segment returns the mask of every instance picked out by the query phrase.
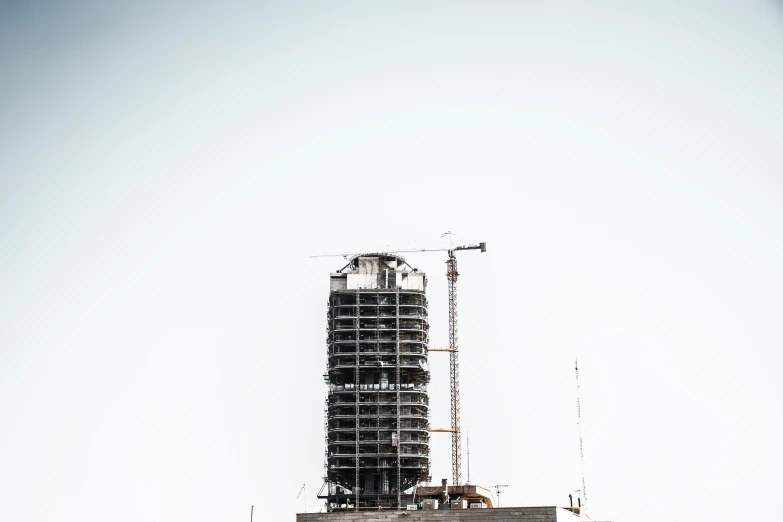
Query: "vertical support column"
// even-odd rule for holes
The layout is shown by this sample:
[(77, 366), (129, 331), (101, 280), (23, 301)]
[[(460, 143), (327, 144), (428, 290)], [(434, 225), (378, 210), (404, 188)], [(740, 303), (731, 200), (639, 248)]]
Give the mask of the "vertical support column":
[(355, 359), (355, 413), (356, 417), (355, 464), (355, 485), (354, 489), (355, 499), (355, 510), (359, 510), (359, 487), (360, 451), (360, 385), (359, 381), (360, 377), (360, 331), (361, 319), (360, 296), (360, 292), (357, 288), (355, 305), (356, 315), (356, 322), (355, 326), (356, 338), (355, 350), (356, 354)]
[(456, 258), (450, 250), (447, 265), (447, 271), (449, 302), (449, 332), (450, 366), (451, 410), (452, 452), (453, 485), (457, 486), (461, 485), (461, 446), (459, 376), (457, 312), (457, 279), (458, 275)]
[(329, 380), (330, 364), (330, 357), (333, 352), (335, 337), (334, 333), (336, 306), (334, 300), (334, 295), (331, 293), (328, 302), (328, 313), (327, 330), (328, 328), (327, 344), (326, 372), (324, 376), (328, 387), (326, 401), (325, 399), (324, 421), (325, 446), (324, 455), (324, 479), (328, 488), (325, 504), (327, 511), (331, 511), (331, 504), (334, 500), (334, 492), (332, 484), (329, 478), (329, 404), (330, 396), (332, 392)]
[[(382, 400), (381, 386), (379, 385), (378, 389), (373, 392), (375, 401), (376, 421), (378, 426), (378, 430), (375, 437), (376, 439), (374, 463), (375, 467), (373, 485), (376, 497), (376, 503), (380, 503), (380, 493), (384, 493), (384, 480), (382, 467), (385, 463), (385, 459), (379, 457), (380, 453), (381, 413), (384, 406)], [(375, 297), (375, 312), (374, 327), (375, 351), (380, 353), (380, 305), (381, 295), (380, 291), (376, 288)], [(381, 366), (381, 370), (377, 370), (378, 374), (378, 382), (381, 383), (383, 370), (383, 366)], [(386, 279), (388, 282), (388, 270), (386, 273)], [(379, 283), (379, 289), (383, 287)], [(377, 478), (377, 486), (375, 485)]]
[(400, 298), (399, 289), (397, 286), (395, 296), (395, 302), (396, 354), (396, 404), (397, 455), (396, 476), (397, 502), (397, 508), (401, 510), (401, 447), (402, 449), (401, 441), (400, 420), (401, 396), (400, 387), (401, 387), (400, 364)]

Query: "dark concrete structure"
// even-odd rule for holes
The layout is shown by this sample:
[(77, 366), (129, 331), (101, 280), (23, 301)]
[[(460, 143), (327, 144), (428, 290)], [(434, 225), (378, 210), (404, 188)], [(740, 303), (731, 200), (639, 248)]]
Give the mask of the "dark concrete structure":
[(413, 487), (429, 478), (429, 400), (426, 387), (429, 381), (428, 354), (428, 323), (425, 275), (410, 266), (400, 257), (387, 254), (366, 254), (355, 257), (341, 270), (331, 275), (327, 322), (327, 370), (324, 376), (328, 387), (326, 403), (326, 469), (325, 484), (318, 498), (325, 499), (328, 511), (396, 509), (403, 508), (413, 499)]

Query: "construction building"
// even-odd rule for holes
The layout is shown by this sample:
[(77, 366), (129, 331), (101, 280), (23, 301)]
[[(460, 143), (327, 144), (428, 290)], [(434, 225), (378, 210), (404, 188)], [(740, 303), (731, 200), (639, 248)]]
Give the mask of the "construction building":
[(412, 267), (401, 257), (388, 254), (363, 254), (355, 256), (338, 272), (331, 274), (327, 319), (327, 369), (324, 376), (328, 387), (326, 402), (326, 464), (325, 483), (318, 497), (326, 500), (327, 511), (354, 510), (404, 509), (412, 501), (415, 485), (429, 479), (429, 401), (427, 390), (430, 375), (428, 365), (428, 310), (425, 292), (427, 281), (425, 274)]
[[(428, 305), (426, 295), (427, 277), (395, 253), (354, 254), (345, 266), (331, 275), (327, 317), (327, 363), (324, 377), (328, 387), (325, 410), (326, 455), (324, 484), (317, 497), (325, 501), (325, 513), (297, 514), (297, 522), (374, 522), (396, 520), (431, 522), (446, 520), (483, 521), (575, 522), (586, 517), (580, 497), (576, 507), (570, 494), (569, 507), (495, 507), (490, 490), (461, 481), (461, 460), (456, 292), (457, 270), (455, 252), (470, 250), (486, 251), (486, 243), (448, 248), (447, 274), (449, 285), (449, 348), (429, 348)], [(430, 429), (427, 386), (430, 379), (428, 356), (430, 352), (448, 352), (450, 357), (451, 429)], [(430, 485), (430, 434), (434, 432), (452, 432), (452, 485), (444, 478), (439, 486)], [(503, 485), (496, 485), (498, 500)], [(415, 252), (444, 251), (422, 249)]]

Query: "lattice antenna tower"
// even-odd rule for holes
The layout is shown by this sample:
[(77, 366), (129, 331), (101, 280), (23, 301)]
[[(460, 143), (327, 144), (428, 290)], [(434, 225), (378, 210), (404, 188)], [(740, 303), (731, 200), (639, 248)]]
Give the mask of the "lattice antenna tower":
[(577, 392), (577, 421), (579, 441), (581, 476), (581, 482), (582, 508), (586, 507), (587, 503), (587, 496), (585, 486), (584, 465), (583, 442), (582, 438), (581, 419), (580, 390), (578, 363), (578, 357), (575, 361), (576, 390)]

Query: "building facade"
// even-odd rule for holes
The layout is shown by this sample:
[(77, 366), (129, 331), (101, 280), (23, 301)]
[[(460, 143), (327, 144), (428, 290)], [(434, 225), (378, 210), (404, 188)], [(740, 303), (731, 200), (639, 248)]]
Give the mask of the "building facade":
[(328, 511), (395, 509), (403, 508), (412, 499), (414, 486), (429, 479), (429, 416), (428, 319), (425, 274), (414, 269), (398, 256), (386, 254), (364, 254), (353, 258), (339, 271), (331, 275), (327, 320), (327, 369), (324, 376), (328, 387), (326, 402), (326, 468), (325, 485), (318, 497), (325, 499)]

